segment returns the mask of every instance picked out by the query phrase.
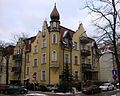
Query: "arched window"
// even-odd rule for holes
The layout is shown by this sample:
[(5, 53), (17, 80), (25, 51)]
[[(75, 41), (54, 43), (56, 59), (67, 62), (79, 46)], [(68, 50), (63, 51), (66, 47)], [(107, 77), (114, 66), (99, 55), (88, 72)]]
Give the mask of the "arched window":
[(75, 71), (75, 77), (74, 75), (75, 80), (78, 80), (78, 71)]
[(46, 39), (45, 38), (41, 39), (43, 40), (42, 43), (42, 48), (45, 48), (46, 46)]
[(57, 43), (57, 38), (56, 34), (53, 34), (52, 38), (52, 42), (53, 44)]
[(45, 64), (46, 62), (46, 54), (44, 52), (42, 55), (42, 62), (40, 63)]
[(52, 61), (57, 61), (57, 54), (55, 50), (52, 52)]

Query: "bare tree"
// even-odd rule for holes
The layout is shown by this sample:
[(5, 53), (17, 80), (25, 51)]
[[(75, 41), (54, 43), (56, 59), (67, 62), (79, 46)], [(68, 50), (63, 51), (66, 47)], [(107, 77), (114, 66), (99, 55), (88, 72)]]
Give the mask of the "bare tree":
[(118, 73), (119, 89), (120, 87), (120, 62), (118, 57), (117, 46), (118, 41), (120, 37), (119, 38), (120, 34), (118, 34), (120, 29), (119, 30), (120, 26), (120, 0), (86, 0), (86, 3), (85, 8), (88, 8), (89, 10), (89, 14), (90, 14), (95, 18), (92, 20), (92, 24), (97, 28), (98, 33), (97, 33), (99, 38), (98, 39), (99, 42), (104, 41), (104, 42), (106, 41), (110, 41), (111, 45), (112, 43), (114, 47), (113, 50), (114, 48), (114, 53), (116, 61), (117, 69), (118, 69)]
[[(8, 84), (8, 80), (9, 72), (8, 73), (9, 67), (9, 57), (11, 53), (9, 49), (8, 51), (9, 47), (14, 47), (12, 43), (8, 43), (4, 41), (1, 41), (0, 39), (0, 69), (1, 73), (4, 71), (1, 71), (5, 68), (4, 72), (6, 70), (5, 74), (6, 72), (6, 84)], [(4, 66), (3, 63), (3, 58), (7, 59), (6, 60), (6, 64)]]
[(20, 40), (18, 39), (23, 39), (23, 40), (29, 37), (29, 35), (23, 32), (16, 34), (12, 34), (12, 39), (11, 39), (14, 44), (15, 44)]
[(4, 48), (10, 45), (13, 45), (13, 43), (10, 43), (0, 40), (0, 48)]

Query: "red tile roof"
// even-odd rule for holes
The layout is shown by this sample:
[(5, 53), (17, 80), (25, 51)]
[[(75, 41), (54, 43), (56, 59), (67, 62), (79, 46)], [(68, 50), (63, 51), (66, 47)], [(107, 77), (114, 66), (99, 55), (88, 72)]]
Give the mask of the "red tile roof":
[(68, 31), (71, 37), (70, 37), (72, 40), (73, 35), (75, 32), (76, 31), (72, 31), (72, 30), (62, 26), (60, 26), (60, 40), (62, 40), (64, 32), (67, 31)]

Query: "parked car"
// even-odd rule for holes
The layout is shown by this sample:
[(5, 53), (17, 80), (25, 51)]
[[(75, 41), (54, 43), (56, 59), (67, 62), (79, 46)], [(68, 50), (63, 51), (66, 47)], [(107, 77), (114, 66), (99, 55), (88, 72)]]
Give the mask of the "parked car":
[(54, 92), (58, 92), (58, 87), (55, 86), (51, 88), (51, 91)]
[(96, 85), (88, 85), (86, 86), (82, 89), (82, 91), (83, 93), (88, 94), (100, 93), (101, 91), (101, 89)]
[(117, 82), (116, 87), (119, 88), (119, 83), (118, 84)]
[(6, 88), (4, 91), (5, 94), (9, 94), (7, 93), (11, 94), (15, 94), (16, 93), (21, 94), (28, 93), (28, 90), (23, 86), (11, 85), (10, 85), (7, 87)]
[(3, 93), (8, 86), (9, 85), (1, 84), (0, 85), (0, 93)]
[(115, 88), (115, 86), (113, 84), (109, 83), (104, 83), (100, 86), (98, 87), (103, 91), (107, 91), (116, 89)]
[(24, 95), (27, 96), (47, 96), (49, 95), (43, 94), (35, 93), (31, 93), (29, 94)]

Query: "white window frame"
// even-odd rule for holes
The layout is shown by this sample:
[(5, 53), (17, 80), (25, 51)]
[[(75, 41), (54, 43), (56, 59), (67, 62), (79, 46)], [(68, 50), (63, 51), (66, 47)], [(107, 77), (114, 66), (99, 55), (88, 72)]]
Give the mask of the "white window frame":
[(34, 53), (38, 53), (38, 46), (36, 46), (38, 45), (34, 46)]
[(48, 47), (46, 45), (46, 39), (44, 37), (42, 40), (42, 48)]
[(52, 51), (52, 61), (57, 61), (57, 53), (54, 49), (54, 51)]
[(32, 66), (37, 67), (38, 63), (38, 61), (35, 57), (34, 62), (33, 64), (35, 64)]
[(78, 42), (74, 42), (74, 48), (75, 50), (79, 50), (79, 44), (78, 46), (79, 43)]
[[(41, 80), (44, 80), (45, 82), (46, 78), (46, 72), (47, 71), (43, 70), (41, 72)], [(44, 71), (44, 75), (43, 73)]]
[(43, 26), (42, 35), (43, 36), (45, 36), (45, 30), (46, 32), (45, 26)]
[(56, 28), (57, 26), (57, 22), (53, 22), (53, 28)]
[(27, 65), (26, 70), (26, 75), (30, 75), (29, 74), (30, 69)]
[[(52, 36), (52, 44), (56, 44), (57, 42), (57, 36), (58, 35), (54, 34)], [(54, 40), (54, 35), (55, 37), (55, 43)]]
[[(42, 53), (41, 63), (44, 64), (46, 63), (46, 57), (46, 53)], [(42, 56), (44, 56), (45, 54), (45, 57)]]

